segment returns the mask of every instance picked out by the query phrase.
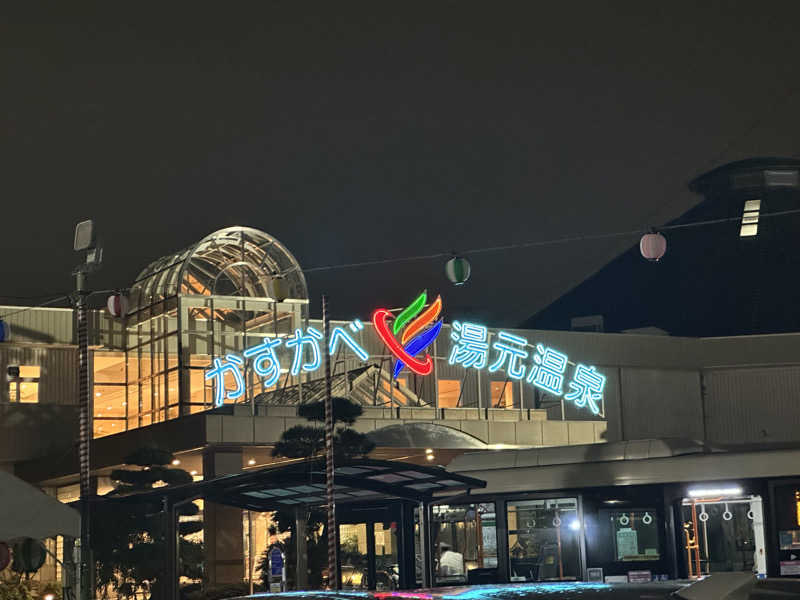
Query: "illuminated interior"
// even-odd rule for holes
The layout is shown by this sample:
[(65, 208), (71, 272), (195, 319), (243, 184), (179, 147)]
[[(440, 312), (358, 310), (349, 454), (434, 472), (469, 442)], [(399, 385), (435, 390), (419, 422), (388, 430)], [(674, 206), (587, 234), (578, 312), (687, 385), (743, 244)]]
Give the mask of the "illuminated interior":
[[(294, 257), (276, 239), (252, 228), (234, 227), (215, 232), (189, 248), (155, 261), (140, 273), (130, 290), (130, 307), (123, 323), (125, 331), (124, 339), (118, 348), (93, 352), (94, 436), (100, 437), (210, 409), (214, 406), (214, 388), (205, 378), (205, 372), (215, 358), (241, 351), (267, 336), (285, 336), (307, 319), (307, 290), (304, 277)], [(268, 391), (257, 378), (249, 377), (245, 398)], [(237, 382), (225, 380), (224, 386), (229, 390)], [(280, 385), (297, 383), (283, 378)]]
[(460, 393), (461, 389), (461, 382), (458, 380), (450, 380), (440, 379), (438, 382), (438, 404), (440, 408), (455, 408), (459, 406)]
[(22, 365), (18, 367), (19, 373), (18, 377), (10, 378), (8, 385), (9, 402), (32, 403), (37, 403), (39, 400), (39, 380), (41, 373), (41, 367)]
[(490, 381), (491, 401), (491, 406), (494, 408), (513, 408), (513, 384), (509, 381)]

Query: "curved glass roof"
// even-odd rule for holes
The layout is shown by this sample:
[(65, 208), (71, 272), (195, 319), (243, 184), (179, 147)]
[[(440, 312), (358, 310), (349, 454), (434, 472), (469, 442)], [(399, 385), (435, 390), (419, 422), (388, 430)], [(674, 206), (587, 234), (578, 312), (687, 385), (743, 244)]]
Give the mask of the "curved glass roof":
[(235, 296), (308, 300), (308, 291), (304, 275), (295, 257), (277, 240), (263, 231), (246, 227), (237, 226), (219, 230), (207, 236), (192, 246), (154, 261), (139, 274), (130, 291), (130, 311), (134, 312), (167, 298), (182, 295), (212, 296)]

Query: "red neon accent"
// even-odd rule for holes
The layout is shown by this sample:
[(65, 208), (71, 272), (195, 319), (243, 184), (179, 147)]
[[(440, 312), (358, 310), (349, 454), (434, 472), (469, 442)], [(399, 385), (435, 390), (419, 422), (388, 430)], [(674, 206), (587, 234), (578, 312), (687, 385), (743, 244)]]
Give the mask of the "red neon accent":
[(404, 344), (418, 333), (439, 316), (442, 305), (442, 301), (440, 296), (437, 296), (436, 300), (411, 323), (405, 329), (401, 337), (401, 343)]
[(425, 360), (421, 360), (409, 355), (392, 334), (387, 323), (387, 318), (392, 314), (386, 309), (377, 309), (373, 314), (372, 321), (378, 336), (384, 342), (395, 357), (400, 360), (413, 372), (419, 375), (424, 376), (430, 374), (433, 368), (433, 362), (431, 356), (426, 354)]

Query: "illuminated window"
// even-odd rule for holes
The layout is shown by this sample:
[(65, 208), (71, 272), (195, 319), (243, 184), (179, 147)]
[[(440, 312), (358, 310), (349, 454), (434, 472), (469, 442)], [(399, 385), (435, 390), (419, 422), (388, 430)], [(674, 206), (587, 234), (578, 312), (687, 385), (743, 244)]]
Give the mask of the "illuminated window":
[(760, 200), (747, 200), (744, 205), (744, 209), (741, 224), (740, 237), (752, 237), (757, 235), (760, 209)]
[(508, 381), (490, 381), (491, 401), (491, 408), (513, 408), (513, 389), (512, 382)]
[(652, 508), (648, 510), (636, 510), (624, 511), (602, 510), (599, 513), (601, 521), (608, 523), (611, 539), (610, 549), (613, 545), (615, 562), (656, 561), (660, 559), (659, 524), (656, 510)]
[(10, 366), (8, 369), (8, 393), (10, 402), (31, 403), (39, 403), (39, 390), (40, 366)]
[(438, 404), (439, 408), (458, 408), (461, 389), (461, 382), (458, 380), (448, 380), (440, 379), (438, 382)]

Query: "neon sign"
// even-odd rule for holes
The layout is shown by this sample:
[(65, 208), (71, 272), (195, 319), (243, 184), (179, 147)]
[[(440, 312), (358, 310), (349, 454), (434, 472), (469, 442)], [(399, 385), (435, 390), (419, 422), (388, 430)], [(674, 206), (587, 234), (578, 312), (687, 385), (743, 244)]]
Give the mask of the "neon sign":
[[(533, 345), (524, 337), (502, 330), (491, 334), (486, 326), (473, 323), (453, 321), (450, 331), (450, 349), (447, 359), (450, 365), (460, 365), (466, 369), (487, 370), (491, 373), (504, 372), (507, 378), (531, 385), (551, 395), (561, 397), (596, 415), (600, 414), (606, 378), (593, 366), (571, 363), (566, 354), (540, 343)], [(205, 373), (205, 380), (213, 380), (215, 406), (221, 406), (226, 399), (237, 400), (245, 394), (244, 371), (249, 368), (262, 379), (264, 387), (276, 385), (283, 371), (297, 377), (301, 372), (312, 373), (320, 370), (323, 355), (319, 345), (324, 335), (312, 325), (304, 331), (299, 328), (285, 338), (272, 338), (244, 350), (241, 355), (228, 354), (223, 358), (215, 358), (211, 367)], [(433, 373), (434, 359), (427, 351), (439, 335), (443, 326), (441, 297), (437, 296), (426, 308), (427, 294), (423, 292), (395, 317), (387, 308), (377, 308), (372, 315), (373, 332), (395, 359), (392, 374), (395, 380), (404, 368), (418, 375), (424, 376)], [(362, 362), (369, 362), (370, 356), (353, 335), (367, 331), (360, 320), (356, 319), (344, 326), (337, 326), (332, 330), (327, 352), (332, 355), (346, 348)], [(282, 369), (276, 350), (281, 346), (294, 352), (289, 369)], [(567, 382), (567, 368), (575, 364), (571, 379)]]
[[(384, 343), (396, 359), (393, 375), (395, 380), (405, 365), (413, 372), (422, 376), (430, 374), (433, 368), (433, 359), (427, 352), (423, 360), (415, 357), (425, 350), (436, 338), (439, 334), (442, 326), (442, 320), (437, 321), (432, 327), (427, 328), (440, 315), (442, 304), (440, 295), (426, 310), (422, 311), (427, 299), (427, 292), (423, 292), (395, 318), (390, 333), (388, 323), (391, 312), (385, 308), (381, 308), (374, 311), (372, 321), (379, 339)], [(402, 330), (403, 332), (399, 343), (395, 336)]]

